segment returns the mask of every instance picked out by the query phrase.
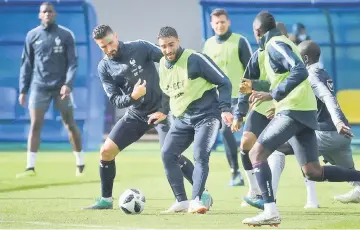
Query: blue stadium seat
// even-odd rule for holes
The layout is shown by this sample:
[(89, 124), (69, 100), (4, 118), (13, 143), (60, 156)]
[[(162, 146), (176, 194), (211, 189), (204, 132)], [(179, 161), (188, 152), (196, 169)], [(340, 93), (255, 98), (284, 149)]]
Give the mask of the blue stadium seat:
[(15, 119), (16, 115), (15, 114), (15, 108), (17, 101), (17, 93), (15, 89), (13, 88), (4, 87), (0, 87), (0, 99), (1, 97), (0, 104), (0, 119), (7, 119), (12, 120), (10, 119)]
[(74, 118), (77, 120), (85, 120), (88, 115), (88, 100), (89, 102), (88, 94), (88, 90), (84, 87), (73, 88), (73, 98), (75, 106), (74, 113)]

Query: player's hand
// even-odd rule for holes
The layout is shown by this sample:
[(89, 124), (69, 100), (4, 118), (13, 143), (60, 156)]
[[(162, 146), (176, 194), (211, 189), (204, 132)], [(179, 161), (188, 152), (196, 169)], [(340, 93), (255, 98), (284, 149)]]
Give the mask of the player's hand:
[(145, 79), (142, 84), (141, 82), (141, 79), (139, 79), (137, 83), (134, 86), (132, 94), (131, 92), (131, 97), (135, 100), (137, 100), (142, 97), (146, 94), (146, 83)]
[(166, 119), (167, 117), (167, 115), (161, 112), (154, 112), (156, 113), (151, 113), (153, 114), (148, 115), (148, 124), (157, 124)]
[(350, 127), (346, 126), (345, 123), (341, 121), (342, 122), (339, 122), (336, 126), (337, 132), (342, 135), (348, 138), (352, 138), (354, 135), (351, 130)]
[(236, 132), (240, 131), (242, 124), (243, 121), (241, 120), (234, 119), (231, 126), (231, 130), (233, 133)]
[(19, 104), (24, 107), (26, 106), (26, 94), (21, 93), (19, 96), (18, 101), (19, 99)]
[(269, 119), (273, 119), (275, 114), (275, 107), (273, 107), (269, 108), (266, 112), (266, 117)]
[(225, 124), (229, 127), (231, 126), (234, 118), (232, 114), (233, 113), (227, 112), (222, 112), (221, 116)]
[(60, 90), (61, 99), (64, 99), (69, 96), (71, 92), (71, 88), (69, 86), (65, 85), (63, 85)]
[(252, 81), (248, 79), (244, 78), (243, 78), (241, 83), (240, 86), (239, 92), (244, 94), (248, 94), (252, 93)]
[(255, 91), (253, 90), (251, 95), (249, 99), (250, 103), (251, 102), (249, 110), (250, 109), (256, 104), (259, 103), (259, 104), (265, 101), (269, 101), (273, 99), (270, 93), (266, 92), (261, 92)]

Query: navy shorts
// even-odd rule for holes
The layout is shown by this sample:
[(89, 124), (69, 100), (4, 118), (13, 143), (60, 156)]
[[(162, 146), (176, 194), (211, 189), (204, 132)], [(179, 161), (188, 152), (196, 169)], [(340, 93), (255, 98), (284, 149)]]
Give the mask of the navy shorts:
[(124, 150), (127, 147), (138, 140), (148, 131), (152, 128), (155, 128), (159, 135), (160, 142), (160, 146), (162, 146), (164, 142), (166, 135), (169, 130), (169, 125), (167, 119), (159, 124), (155, 125), (149, 124), (143, 119), (141, 119), (128, 113), (126, 113), (122, 118), (118, 120), (118, 121), (112, 129), (108, 136), (108, 138), (112, 140), (118, 147), (120, 151)]
[(249, 113), (245, 122), (244, 128), (244, 132), (249, 132), (253, 133), (256, 137), (259, 137), (261, 133), (266, 127), (270, 122), (270, 120), (265, 116), (261, 114), (254, 110), (251, 110)]
[(71, 94), (67, 97), (61, 100), (60, 89), (54, 90), (44, 90), (34, 89), (30, 91), (29, 100), (29, 109), (41, 109), (45, 111), (47, 111), (52, 100), (54, 101), (54, 105), (56, 109), (58, 109), (61, 113), (61, 111), (65, 111), (71, 109), (73, 109), (74, 105), (73, 99), (73, 95)]
[(262, 146), (271, 152), (275, 151), (277, 149), (281, 146), (288, 141), (292, 148), (299, 164), (303, 166), (308, 163), (313, 162), (318, 162), (318, 149), (316, 135), (314, 130), (308, 127), (296, 120), (288, 116), (281, 114), (277, 114), (270, 122), (259, 136), (258, 141)]

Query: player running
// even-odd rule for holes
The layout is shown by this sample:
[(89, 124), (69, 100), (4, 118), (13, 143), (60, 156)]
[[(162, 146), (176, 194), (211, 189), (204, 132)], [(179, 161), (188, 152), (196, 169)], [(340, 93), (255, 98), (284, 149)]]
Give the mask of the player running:
[(244, 219), (242, 223), (250, 225), (277, 225), (281, 222), (279, 213), (274, 200), (271, 177), (271, 172), (267, 160), (268, 156), (275, 150), (287, 141), (292, 147), (296, 157), (305, 175), (309, 180), (320, 181), (340, 182), (345, 181), (360, 181), (360, 172), (336, 166), (320, 166), (318, 158), (318, 151), (315, 131), (318, 127), (316, 116), (317, 108), (315, 96), (307, 79), (308, 73), (305, 66), (301, 60), (301, 56), (296, 46), (276, 29), (276, 25), (274, 17), (268, 12), (262, 11), (255, 18), (253, 25), (254, 36), (265, 53), (265, 70), (271, 84), (270, 88), (271, 92), (260, 92), (254, 91), (249, 99), (254, 103), (259, 103), (266, 101), (273, 100), (276, 110), (276, 114), (267, 126), (261, 133), (257, 141), (251, 150), (249, 154), (260, 189), (265, 203), (263, 212), (254, 217)]
[[(348, 121), (342, 111), (336, 99), (333, 87), (333, 83), (327, 72), (319, 63), (319, 59), (321, 52), (320, 48), (315, 42), (308, 40), (299, 44), (299, 49), (303, 60), (307, 67), (309, 74), (309, 80), (313, 90), (317, 98), (317, 106), (318, 110), (317, 114), (317, 118), (319, 125), (319, 130), (316, 130), (317, 141), (319, 150), (319, 154), (323, 156), (325, 163), (329, 163), (333, 165), (338, 165), (345, 168), (354, 169), (354, 162), (352, 157), (351, 142), (353, 135), (349, 127)], [(334, 199), (344, 203), (360, 203), (360, 182), (350, 182), (355, 188), (346, 194), (335, 196)], [(307, 197), (308, 203), (315, 207), (319, 206), (314, 189)], [(251, 200), (250, 204), (255, 207), (263, 209), (263, 202), (262, 198), (257, 200)], [(274, 171), (277, 176), (275, 180), (279, 181), (282, 169), (281, 171), (278, 167), (270, 167), (274, 178)], [(293, 154), (293, 150), (290, 148), (282, 150), (288, 155)]]
[[(260, 48), (254, 52), (247, 66), (241, 85), (240, 89), (245, 91), (251, 89), (245, 94), (240, 94), (237, 106), (234, 114), (235, 118), (231, 128), (233, 132), (239, 131), (245, 116), (246, 120), (244, 127), (244, 130), (240, 145), (242, 161), (246, 174), (249, 186), (249, 190), (247, 196), (245, 196), (241, 206), (244, 207), (249, 203), (253, 206), (257, 206), (263, 205), (261, 198), (261, 192), (260, 192), (249, 156), (249, 151), (255, 143), (259, 135), (263, 131), (270, 121), (267, 117), (267, 110), (273, 107), (273, 103), (271, 101), (267, 101), (260, 104), (255, 104), (249, 112), (249, 105), (248, 100), (252, 87), (245, 87), (253, 84), (256, 85), (258, 81), (266, 80), (264, 51)], [(276, 166), (281, 169), (283, 168), (285, 161), (285, 155), (281, 152), (275, 150), (270, 156), (268, 160), (270, 166)], [(280, 30), (281, 34), (288, 37), (285, 25), (278, 21), (275, 26)], [(276, 180), (273, 180), (274, 194), (275, 198), (277, 185)], [(273, 177), (277, 177), (276, 176), (273, 172)], [(265, 84), (265, 89), (268, 87)], [(259, 84), (260, 87), (263, 84)]]

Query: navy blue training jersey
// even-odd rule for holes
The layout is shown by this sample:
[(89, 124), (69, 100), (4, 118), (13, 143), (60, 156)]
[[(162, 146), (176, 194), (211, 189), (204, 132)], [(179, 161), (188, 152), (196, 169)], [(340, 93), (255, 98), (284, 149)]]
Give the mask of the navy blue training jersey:
[[(159, 76), (154, 62), (159, 62), (159, 61), (163, 55), (159, 47), (149, 42), (141, 40), (136, 41), (128, 42), (119, 42), (119, 49), (116, 55), (112, 57), (105, 56), (100, 62), (98, 66), (99, 77), (103, 85), (103, 87), (111, 103), (118, 108), (125, 108), (129, 107), (129, 112), (132, 112), (142, 117), (146, 117), (150, 113), (157, 111), (168, 113), (169, 107), (163, 107), (161, 103), (163, 95), (159, 85)], [(139, 79), (146, 80), (146, 94), (137, 100), (133, 100), (130, 96), (133, 90), (134, 85), (138, 82)]]

